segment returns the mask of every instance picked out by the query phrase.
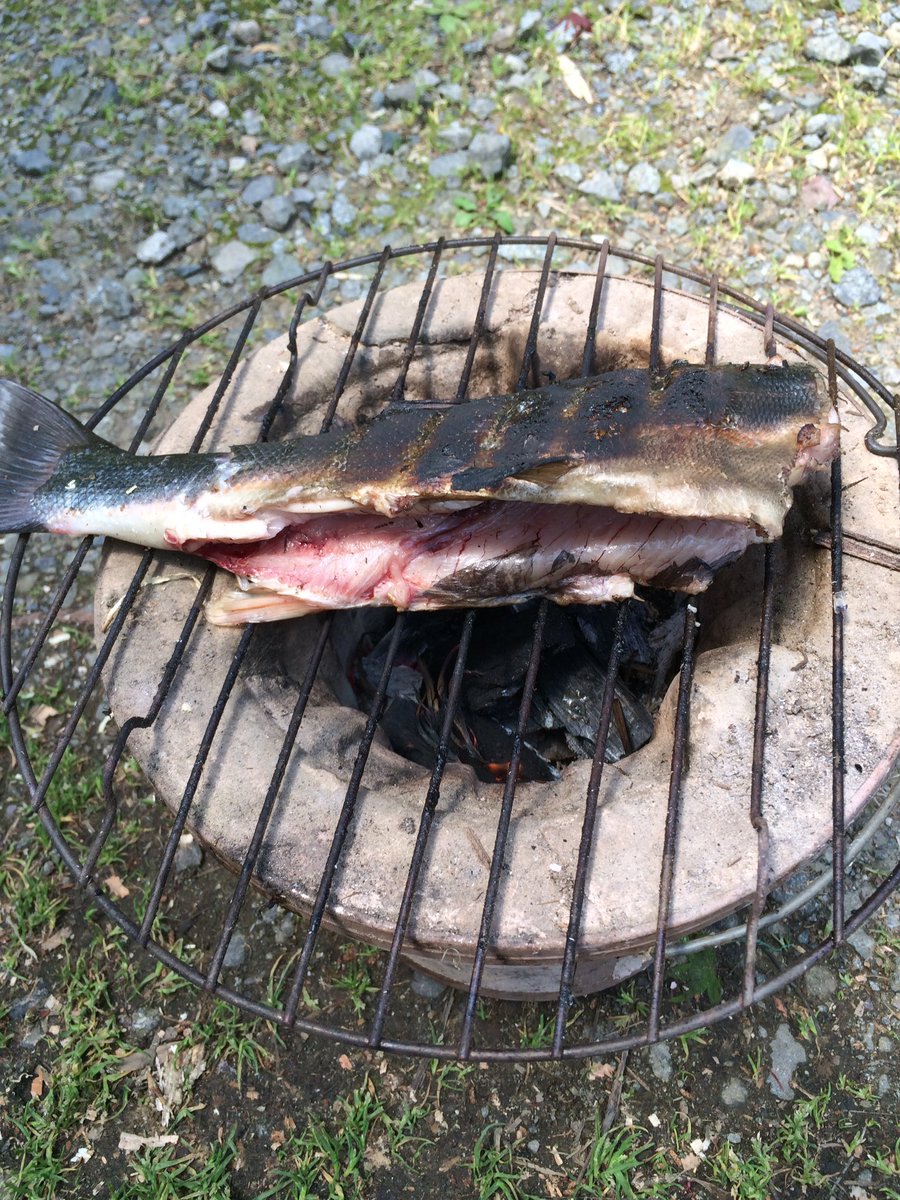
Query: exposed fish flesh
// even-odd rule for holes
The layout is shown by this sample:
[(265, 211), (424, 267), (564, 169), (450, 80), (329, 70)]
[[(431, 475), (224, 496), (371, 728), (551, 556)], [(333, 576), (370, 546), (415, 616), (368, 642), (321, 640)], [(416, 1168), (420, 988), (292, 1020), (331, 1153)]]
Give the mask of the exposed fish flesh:
[(814, 368), (806, 366), (674, 366), (659, 377), (638, 368), (462, 404), (392, 404), (368, 424), (288, 441), (235, 447), (226, 452), (132, 456), (103, 441), (45, 398), (17, 384), (0, 381), (0, 530), (109, 535), (143, 545), (191, 550), (238, 573), (245, 585), (208, 610), (221, 623), (274, 619), (317, 609), (386, 603), (409, 609), (494, 604), (544, 593), (561, 602), (596, 602), (630, 595), (636, 581), (695, 591), (705, 587), (716, 567), (740, 554), (751, 542), (779, 537), (793, 487), (811, 467), (829, 461), (838, 450), (838, 427)]

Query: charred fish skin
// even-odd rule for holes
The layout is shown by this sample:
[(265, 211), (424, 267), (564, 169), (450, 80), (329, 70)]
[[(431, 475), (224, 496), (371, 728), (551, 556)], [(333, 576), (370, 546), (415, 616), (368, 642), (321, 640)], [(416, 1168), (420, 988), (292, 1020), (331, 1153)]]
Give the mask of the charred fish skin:
[(674, 367), (659, 378), (637, 368), (508, 395), (420, 409), (413, 405), (389, 406), (367, 425), (279, 442), (235, 447), (226, 452), (137, 457), (115, 449), (46, 399), (18, 384), (0, 381), (0, 528), (7, 532), (45, 529), (77, 535), (106, 534), (148, 546), (193, 548), (206, 541), (258, 541), (297, 521), (297, 515), (360, 510), (388, 515), (495, 500), (609, 506), (623, 512), (744, 521), (769, 538), (778, 536), (791, 499), (790, 488), (807, 463), (825, 461), (837, 451), (837, 426), (828, 422), (828, 404), (814, 368), (805, 365), (726, 367)]

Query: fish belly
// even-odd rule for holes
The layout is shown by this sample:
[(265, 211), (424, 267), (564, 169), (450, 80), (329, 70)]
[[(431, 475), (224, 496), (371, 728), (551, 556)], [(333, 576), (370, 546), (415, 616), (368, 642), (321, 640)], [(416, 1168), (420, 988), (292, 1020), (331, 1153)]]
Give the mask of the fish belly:
[(436, 513), (392, 519), (356, 513), (310, 518), (283, 530), (271, 539), (251, 544), (206, 543), (195, 551), (238, 576), (243, 585), (208, 606), (207, 615), (215, 623), (230, 624), (277, 619), (319, 610), (384, 605), (413, 610), (497, 605), (545, 595), (560, 603), (598, 603), (631, 596), (635, 583), (654, 584), (689, 592), (704, 590), (717, 567), (739, 555), (760, 536), (751, 525), (722, 520), (634, 515), (588, 505), (548, 505), (519, 502), (486, 502), (455, 513)]

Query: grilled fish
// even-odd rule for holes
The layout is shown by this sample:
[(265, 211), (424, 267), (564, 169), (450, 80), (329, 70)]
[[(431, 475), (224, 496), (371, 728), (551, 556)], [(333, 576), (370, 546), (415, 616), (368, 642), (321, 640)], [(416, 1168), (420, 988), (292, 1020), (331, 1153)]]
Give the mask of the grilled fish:
[(392, 404), (368, 424), (282, 442), (237, 446), (226, 452), (132, 456), (98, 437), (48, 400), (19, 385), (0, 381), (0, 530), (109, 535), (143, 545), (192, 551), (237, 573), (245, 586), (210, 610), (211, 619), (224, 623), (272, 619), (323, 608), (390, 603), (406, 609), (495, 604), (543, 593), (561, 601), (595, 602), (630, 595), (635, 580), (695, 591), (707, 586), (713, 570), (754, 542), (779, 537), (793, 487), (811, 467), (829, 461), (838, 450), (838, 427), (815, 370), (806, 366), (674, 366), (661, 377), (636, 368), (463, 404)]

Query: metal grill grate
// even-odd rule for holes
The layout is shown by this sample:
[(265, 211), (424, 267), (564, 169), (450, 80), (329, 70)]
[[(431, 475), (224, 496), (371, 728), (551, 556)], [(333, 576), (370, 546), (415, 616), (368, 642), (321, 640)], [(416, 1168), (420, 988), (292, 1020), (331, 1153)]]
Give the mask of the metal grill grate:
[[(23, 647), (14, 632), (18, 581), (29, 550), (29, 537), (19, 538), (9, 568), (0, 624), (0, 672), (14, 749), (32, 803), (62, 858), (92, 901), (150, 954), (198, 987), (285, 1028), (326, 1036), (348, 1044), (429, 1057), (490, 1060), (565, 1058), (617, 1051), (689, 1032), (731, 1015), (790, 984), (855, 930), (900, 883), (900, 862), (853, 912), (845, 912), (846, 869), (890, 812), (890, 787), (850, 845), (844, 814), (843, 599), (841, 460), (832, 467), (830, 536), (833, 636), (832, 705), (832, 866), (782, 906), (767, 909), (769, 837), (764, 790), (770, 652), (776, 594), (782, 585), (777, 547), (766, 546), (760, 607), (757, 681), (749, 812), (757, 843), (756, 891), (742, 922), (672, 946), (668, 940), (697, 629), (695, 604), (686, 607), (663, 852), (655, 888), (659, 900), (645, 1012), (624, 1031), (567, 1040), (587, 876), (623, 638), (625, 606), (618, 613), (574, 872), (558, 998), (549, 1008), (553, 1036), (540, 1047), (483, 1044), (479, 1037), (479, 1003), (517, 790), (518, 767), (542, 651), (548, 605), (539, 603), (512, 758), (502, 792), (473, 965), (452, 1042), (406, 1040), (386, 1035), (412, 909), (423, 870), (433, 870), (427, 850), (477, 613), (468, 611), (455, 661), (437, 757), (423, 801), (404, 890), (377, 992), (364, 1028), (334, 1024), (304, 1011), (304, 996), (386, 695), (405, 616), (398, 613), (383, 671), (358, 746), (346, 793), (296, 960), (276, 1001), (222, 983), (223, 962), (243, 908), (330, 635), (333, 618), (323, 616), (305, 677), (299, 685), (278, 760), (258, 808), (256, 827), (220, 923), (218, 938), (199, 967), (154, 934), (181, 835), (188, 826), (199, 781), (215, 755), (224, 711), (259, 631), (247, 626), (237, 644), (166, 837), (142, 910), (131, 915), (100, 886), (97, 864), (119, 817), (116, 776), (134, 730), (152, 728), (180, 672), (216, 570), (208, 567), (147, 711), (123, 721), (104, 766), (103, 806), (91, 844), (82, 849), (70, 842), (48, 803), (48, 789), (77, 731), (90, 730), (89, 705), (156, 553), (147, 550), (81, 684), (47, 763), (40, 772), (23, 723), (22, 689), (33, 677), (70, 590), (84, 569), (93, 540), (85, 538), (60, 579), (30, 644)], [(767, 357), (777, 354), (779, 339), (824, 364), (833, 401), (840, 381), (873, 415), (865, 446), (876, 456), (897, 455), (886, 438), (886, 405), (900, 422), (897, 402), (866, 368), (795, 321), (699, 272), (669, 267), (661, 260), (577, 239), (497, 238), (463, 239), (383, 251), (317, 270), (235, 306), (191, 331), (148, 363), (102, 405), (88, 423), (93, 428), (143, 381), (162, 374), (130, 443), (135, 451), (146, 437), (191, 345), (220, 326), (242, 319), (230, 356), (192, 443), (199, 449), (217, 416), (262, 310), (283, 294), (299, 293), (288, 332), (289, 365), (259, 425), (264, 440), (302, 371), (297, 345), (297, 329), (335, 281), (367, 269), (373, 272), (321, 428), (332, 422), (389, 268), (427, 265), (417, 310), (390, 397), (400, 402), (442, 265), (453, 255), (487, 254), (480, 299), (455, 397), (464, 401), (483, 334), (498, 258), (512, 247), (543, 248), (539, 281), (516, 385), (522, 390), (535, 375), (540, 324), (548, 281), (563, 255), (597, 255), (593, 298), (585, 332), (582, 374), (591, 373), (602, 295), (612, 260), (653, 271), (653, 308), (649, 355), (651, 369), (659, 366), (664, 271), (706, 293), (708, 304), (707, 364), (716, 362), (717, 316), (726, 306), (758, 324)], [(745, 947), (739, 987), (714, 1005), (669, 1013), (666, 1002), (667, 963), (675, 958), (742, 939)], [(830, 926), (811, 930), (808, 951), (784, 968), (765, 974), (758, 955), (759, 933), (831, 887)], [(890, 547), (856, 536), (852, 552), (862, 556), (897, 555)]]

